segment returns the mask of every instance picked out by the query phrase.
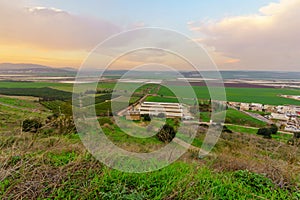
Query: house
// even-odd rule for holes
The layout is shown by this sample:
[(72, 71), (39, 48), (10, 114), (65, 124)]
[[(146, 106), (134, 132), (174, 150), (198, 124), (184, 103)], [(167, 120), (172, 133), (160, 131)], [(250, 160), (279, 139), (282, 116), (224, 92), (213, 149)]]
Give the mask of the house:
[(276, 113), (271, 113), (270, 119), (277, 120), (283, 122), (288, 122), (289, 121), (289, 117), (284, 114)]
[(240, 110), (245, 111), (249, 110), (250, 108), (250, 104), (248, 103), (241, 103), (240, 106)]
[(263, 107), (263, 111), (268, 112), (273, 112), (275, 108), (275, 106), (269, 105), (264, 105)]
[(291, 106), (290, 109), (291, 113), (292, 113), (297, 116), (300, 116), (300, 106)]
[(287, 125), (289, 126), (286, 126), (284, 130), (290, 132), (300, 132), (300, 128), (292, 125)]
[(278, 106), (276, 107), (277, 113), (284, 114), (288, 112), (289, 110), (290, 112), (290, 107), (288, 106)]
[(250, 106), (250, 110), (257, 111), (262, 111), (263, 109), (263, 105), (258, 103), (251, 103)]

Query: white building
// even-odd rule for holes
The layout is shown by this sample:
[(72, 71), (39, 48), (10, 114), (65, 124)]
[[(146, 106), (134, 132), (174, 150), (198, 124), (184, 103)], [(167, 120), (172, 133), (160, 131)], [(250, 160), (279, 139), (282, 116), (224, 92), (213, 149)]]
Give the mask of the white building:
[(183, 105), (178, 103), (174, 103), (156, 102), (144, 102), (139, 105), (138, 105), (136, 109), (140, 112), (141, 115), (146, 114), (152, 115), (153, 116), (157, 116), (161, 114), (165, 115), (167, 119), (168, 118), (182, 118), (184, 117), (183, 110)]
[(271, 113), (271, 114), (270, 118), (274, 120), (278, 120), (284, 122), (288, 122), (289, 121), (289, 117), (284, 114), (276, 113)]

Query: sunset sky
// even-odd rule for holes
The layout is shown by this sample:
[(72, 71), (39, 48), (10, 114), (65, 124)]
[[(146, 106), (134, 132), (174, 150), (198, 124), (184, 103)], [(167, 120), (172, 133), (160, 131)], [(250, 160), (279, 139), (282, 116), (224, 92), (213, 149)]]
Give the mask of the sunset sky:
[[(128, 1), (122, 0), (87, 0), (83, 1), (67, 0), (0, 0), (0, 62), (23, 63), (31, 63), (47, 65), (57, 67), (73, 67), (78, 68), (92, 49), (102, 41), (112, 35), (138, 27), (159, 27), (171, 29), (183, 33), (204, 46), (221, 70), (244, 70), (299, 71), (300, 67), (300, 0), (222, 0), (201, 1), (197, 0), (184, 1), (160, 0), (132, 0)], [(137, 60), (132, 56), (119, 64), (119, 68), (126, 68)]]

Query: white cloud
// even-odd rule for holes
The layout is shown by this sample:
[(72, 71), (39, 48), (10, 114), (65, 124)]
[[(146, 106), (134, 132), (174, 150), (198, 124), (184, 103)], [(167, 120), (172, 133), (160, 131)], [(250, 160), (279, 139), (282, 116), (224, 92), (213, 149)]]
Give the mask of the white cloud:
[(272, 3), (260, 9), (260, 13), (255, 15), (247, 16), (228, 17), (216, 22), (189, 23), (190, 30), (196, 32), (200, 33), (199, 37), (204, 44), (215, 48), (216, 53), (237, 62), (223, 62), (225, 66), (246, 69), (293, 70), (300, 70), (300, 0), (283, 0), (279, 3)]

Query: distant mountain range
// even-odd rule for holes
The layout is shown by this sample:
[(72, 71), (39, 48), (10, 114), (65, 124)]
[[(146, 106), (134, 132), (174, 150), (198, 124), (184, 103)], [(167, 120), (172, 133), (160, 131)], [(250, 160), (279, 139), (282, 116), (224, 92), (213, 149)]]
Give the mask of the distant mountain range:
[[(0, 66), (0, 74), (12, 74), (21, 75), (59, 76), (68, 76), (72, 77), (76, 75), (77, 70), (73, 68), (56, 68), (48, 66), (41, 65), (35, 64), (24, 64), (2, 63)], [(275, 80), (279, 79), (281, 80), (285, 79), (294, 80), (300, 80), (300, 72), (291, 72), (261, 71), (219, 71), (224, 79), (243, 79), (266, 80)], [(112, 71), (106, 71), (103, 76), (116, 77), (120, 77), (129, 71), (126, 70), (116, 70)], [(182, 72), (182, 75), (188, 78), (201, 78), (201, 74), (197, 72)], [(175, 72), (162, 73), (160, 70), (155, 72), (151, 72), (151, 74), (155, 73), (158, 77), (162, 77), (166, 76), (171, 77), (177, 76)], [(136, 77), (141, 77), (145, 75), (145, 72), (134, 71), (136, 72), (130, 72)], [(206, 78), (212, 77), (216, 74), (208, 71), (202, 72)], [(98, 74), (94, 72), (98, 71), (91, 69), (87, 71), (87, 76), (93, 76)], [(139, 75), (144, 74), (141, 76)], [(150, 76), (153, 77), (153, 75)]]
[(3, 74), (31, 74), (29, 75), (38, 74), (62, 74), (75, 73), (76, 71), (76, 69), (70, 68), (56, 68), (42, 65), (34, 64), (19, 64), (7, 63), (3, 63), (1, 64), (0, 65), (0, 73)]

